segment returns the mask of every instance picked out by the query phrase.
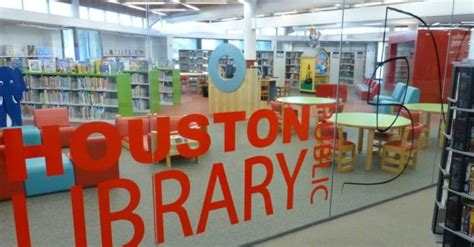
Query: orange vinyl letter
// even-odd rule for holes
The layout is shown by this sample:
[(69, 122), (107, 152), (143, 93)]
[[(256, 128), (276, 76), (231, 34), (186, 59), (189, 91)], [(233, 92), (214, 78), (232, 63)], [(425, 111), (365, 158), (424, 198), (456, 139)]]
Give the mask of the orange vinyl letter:
[[(137, 185), (133, 181), (126, 179), (115, 179), (98, 184), (98, 196), (100, 215), (100, 221), (102, 242), (102, 246), (108, 247), (109, 246), (113, 246), (112, 227), (112, 221), (125, 220), (131, 222), (134, 228), (134, 233), (132, 238), (128, 243), (120, 245), (127, 246), (138, 246), (142, 240), (144, 235), (144, 223), (140, 216), (133, 212), (138, 206), (140, 201), (140, 191)], [(111, 212), (110, 203), (110, 197), (109, 192), (113, 189), (123, 189), (127, 190), (130, 196), (130, 201), (126, 208), (116, 212)]]
[[(190, 194), (190, 182), (188, 176), (183, 172), (176, 170), (168, 170), (166, 171), (160, 172), (153, 175), (154, 191), (155, 222), (155, 243), (159, 244), (165, 242), (164, 231), (164, 214), (168, 212), (173, 212), (177, 214), (180, 220), (183, 230), (184, 236), (186, 237), (194, 234), (191, 225), (189, 217), (186, 210), (183, 206)], [(168, 204), (164, 204), (163, 197), (164, 192), (162, 186), (162, 185), (165, 180), (173, 180), (178, 181), (182, 189), (182, 192), (176, 201)]]
[(292, 108), (285, 108), (283, 116), (284, 116), (283, 123), (283, 144), (291, 143), (292, 135), (292, 127), (294, 131), (295, 130), (298, 136), (301, 141), (305, 141), (309, 139), (309, 134), (310, 112), (310, 108), (307, 104), (302, 107), (302, 121), (300, 122), (297, 115)]
[[(208, 217), (210, 211), (215, 210), (222, 208), (226, 208), (229, 218), (232, 225), (238, 223), (238, 218), (232, 196), (229, 186), (224, 167), (222, 163), (218, 163), (213, 165), (210, 176), (205, 196), (197, 230), (197, 233), (205, 232), (207, 224)], [(222, 190), (223, 200), (212, 202), (212, 200), (217, 180), (219, 180), (220, 185)]]
[(301, 150), (301, 151), (296, 164), (293, 174), (290, 174), (287, 163), (285, 158), (284, 153), (278, 153), (277, 156), (278, 162), (284, 177), (287, 187), (287, 209), (289, 210), (293, 209), (294, 195), (294, 185), (295, 183), (302, 166), (305, 158), (308, 151), (308, 149)]
[[(109, 169), (118, 164), (117, 161), (119, 160), (122, 149), (118, 130), (111, 124), (103, 122), (91, 122), (80, 125), (72, 134), (70, 146), (71, 157), (75, 166), (77, 166), (86, 171), (95, 172)], [(99, 133), (103, 135), (107, 144), (107, 151), (102, 159), (93, 159), (88, 155), (87, 144), (88, 137), (94, 133)]]
[(246, 112), (244, 111), (241, 111), (237, 112), (231, 112), (215, 113), (214, 116), (214, 123), (224, 123), (224, 151), (227, 152), (235, 151), (236, 137), (236, 123), (239, 121), (245, 121), (246, 119)]
[(57, 126), (47, 126), (42, 128), (42, 144), (34, 146), (23, 146), (22, 130), (18, 128), (8, 129), (3, 129), (5, 148), (5, 157), (8, 179), (10, 182), (23, 181), (27, 179), (26, 166), (26, 158), (45, 157), (47, 176), (54, 176), (64, 174), (63, 168), (60, 136), (59, 127)]
[[(180, 120), (178, 124), (178, 131), (181, 136), (185, 138), (198, 141), (200, 143), (198, 148), (193, 149), (186, 143), (181, 144), (177, 145), (177, 149), (181, 156), (188, 158), (198, 157), (206, 153), (209, 149), (211, 144), (211, 140), (209, 135), (206, 130), (209, 122), (206, 116), (198, 114), (191, 114), (187, 115)], [(191, 123), (195, 123), (201, 128), (190, 128)]]
[[(256, 156), (245, 160), (245, 171), (244, 194), (244, 220), (246, 221), (251, 220), (252, 202), (252, 195), (259, 193), (262, 195), (264, 202), (267, 216), (273, 214), (273, 210), (270, 192), (268, 191), (267, 187), (270, 183), (272, 179), (273, 175), (273, 166), (272, 162), (268, 157), (262, 156)], [(256, 165), (262, 165), (266, 168), (267, 173), (264, 180), (261, 184), (257, 185), (252, 185), (253, 173), (253, 167)]]
[[(255, 112), (250, 118), (248, 124), (247, 131), (247, 135), (251, 145), (258, 148), (263, 148), (269, 146), (274, 142), (278, 135), (278, 119), (276, 115), (272, 110), (268, 109), (262, 109)], [(260, 120), (264, 118), (268, 119), (269, 125), (269, 132), (265, 138), (260, 138), (258, 134), (258, 128)]]

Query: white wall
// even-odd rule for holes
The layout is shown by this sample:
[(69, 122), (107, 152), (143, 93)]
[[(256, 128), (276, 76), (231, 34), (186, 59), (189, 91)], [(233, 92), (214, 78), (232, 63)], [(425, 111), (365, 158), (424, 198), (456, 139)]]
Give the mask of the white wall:
[(141, 50), (146, 51), (146, 37), (142, 36), (127, 35), (123, 34), (106, 32), (102, 32), (101, 34), (103, 50), (103, 54), (109, 54), (109, 50), (133, 50), (137, 49)]

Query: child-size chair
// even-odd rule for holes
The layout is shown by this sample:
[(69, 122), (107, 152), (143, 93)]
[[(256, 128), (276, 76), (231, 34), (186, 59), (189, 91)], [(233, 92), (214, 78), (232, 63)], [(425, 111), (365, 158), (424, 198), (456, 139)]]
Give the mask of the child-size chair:
[[(337, 172), (350, 172), (354, 170), (356, 165), (355, 154), (356, 145), (352, 142), (345, 140), (344, 133), (342, 127), (336, 127), (333, 125), (324, 127), (318, 129), (320, 137), (328, 138), (331, 140), (326, 140), (321, 143), (326, 144), (334, 144), (335, 160), (337, 166), (336, 168)], [(336, 130), (336, 142), (333, 141), (334, 133)], [(345, 155), (350, 151), (350, 157)]]

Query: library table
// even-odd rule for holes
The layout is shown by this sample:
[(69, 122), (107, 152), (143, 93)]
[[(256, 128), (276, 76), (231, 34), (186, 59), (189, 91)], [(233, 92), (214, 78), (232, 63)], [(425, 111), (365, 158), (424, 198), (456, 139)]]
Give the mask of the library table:
[[(431, 126), (430, 128), (431, 122), (431, 114), (442, 114), (442, 104), (438, 103), (412, 103), (404, 105), (411, 111), (418, 111), (425, 114), (423, 125), (425, 125), (425, 130), (426, 136), (422, 143), (422, 147), (428, 146), (428, 142)], [(438, 134), (438, 142), (440, 147), (442, 147), (444, 138), (442, 138), (443, 134), (444, 127), (444, 123), (441, 116)], [(443, 109), (444, 113), (447, 113), (449, 109), (447, 104), (443, 104)]]
[(398, 128), (402, 129), (412, 123), (409, 119), (399, 116), (395, 122), (396, 115), (378, 114), (378, 125), (377, 122), (377, 114), (375, 113), (349, 112), (344, 113), (338, 113), (333, 115), (330, 120), (339, 126), (348, 127), (359, 128), (358, 147), (359, 154), (362, 150), (364, 130), (368, 129), (367, 151), (365, 169), (366, 171), (370, 171), (372, 169), (373, 161), (373, 145), (375, 132), (377, 128), (381, 129), (389, 127), (393, 123), (393, 128)]

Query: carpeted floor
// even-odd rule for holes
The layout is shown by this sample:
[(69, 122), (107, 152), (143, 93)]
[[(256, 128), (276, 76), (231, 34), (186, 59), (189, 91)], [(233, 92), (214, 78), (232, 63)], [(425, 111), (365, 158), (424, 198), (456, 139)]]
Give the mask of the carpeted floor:
[[(326, 201), (320, 193), (314, 204), (310, 204), (310, 194), (313, 189), (311, 148), (315, 145), (313, 140), (305, 142), (296, 141), (283, 146), (280, 133), (277, 141), (272, 146), (262, 149), (251, 147), (246, 137), (247, 121), (237, 125), (237, 151), (232, 153), (223, 153), (223, 125), (210, 125), (209, 130), (212, 140), (211, 150), (203, 156), (199, 164), (183, 158), (173, 159), (173, 169), (183, 171), (189, 176), (191, 183), (191, 193), (185, 205), (195, 234), (212, 165), (217, 162), (223, 162), (237, 212), (239, 223), (232, 226), (225, 210), (212, 211), (209, 216), (206, 232), (184, 238), (178, 216), (169, 213), (165, 217), (165, 246), (236, 246), (267, 237), (298, 227), (409, 192), (433, 183), (438, 179), (434, 175), (437, 168), (439, 153), (436, 143), (437, 125), (433, 124), (432, 134), (429, 148), (421, 151), (417, 170), (409, 170), (398, 179), (390, 183), (378, 186), (346, 186), (342, 191), (342, 184), (349, 181), (368, 182), (382, 181), (393, 177), (379, 169), (379, 157), (375, 155), (374, 168), (371, 172), (364, 171), (365, 147), (362, 153), (357, 155), (357, 167), (354, 172), (345, 174), (335, 173), (333, 178), (330, 167), (317, 172), (318, 178), (327, 176), (331, 179), (327, 184), (331, 194)], [(28, 198), (29, 219), (33, 246), (73, 246), (74, 240), (69, 191)], [(141, 246), (154, 246), (154, 224), (152, 175), (158, 172), (168, 170), (164, 165), (142, 165), (134, 161), (127, 150), (123, 150), (120, 161), (121, 177), (130, 179), (138, 183), (141, 193), (140, 205), (136, 212), (141, 216), (145, 223), (145, 235)], [(246, 159), (258, 155), (268, 156), (273, 162), (273, 176), (269, 186), (273, 207), (273, 214), (267, 217), (261, 196), (255, 195), (252, 200), (252, 219), (244, 222), (244, 185), (245, 173), (244, 164)], [(291, 211), (286, 210), (287, 190), (283, 176), (277, 162), (276, 153), (283, 153), (292, 172), (301, 149), (310, 149), (295, 185), (294, 200), (294, 207)], [(90, 246), (101, 246), (96, 188), (85, 190), (85, 203), (88, 240)], [(3, 246), (15, 246), (16, 242), (11, 203), (3, 201), (0, 205), (0, 240)], [(203, 113), (208, 109), (204, 98), (197, 98), (181, 105), (179, 111), (175, 108), (163, 109), (163, 114), (182, 115), (190, 111)], [(114, 245), (121, 245), (131, 238), (131, 228), (129, 222), (121, 221), (113, 224)], [(111, 195), (112, 211), (124, 208), (130, 198), (122, 191), (114, 191)], [(164, 184), (165, 202), (174, 201), (180, 192), (179, 184), (170, 182)], [(261, 183), (266, 173), (260, 166), (254, 169), (253, 184)], [(357, 140), (357, 129), (346, 128), (349, 140)], [(371, 110), (365, 105), (356, 103), (352, 97), (349, 102), (356, 108)], [(222, 199), (221, 189), (216, 189), (214, 200)], [(259, 128), (260, 133), (266, 133), (268, 125), (262, 124)]]

